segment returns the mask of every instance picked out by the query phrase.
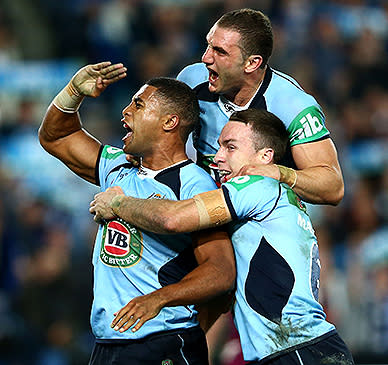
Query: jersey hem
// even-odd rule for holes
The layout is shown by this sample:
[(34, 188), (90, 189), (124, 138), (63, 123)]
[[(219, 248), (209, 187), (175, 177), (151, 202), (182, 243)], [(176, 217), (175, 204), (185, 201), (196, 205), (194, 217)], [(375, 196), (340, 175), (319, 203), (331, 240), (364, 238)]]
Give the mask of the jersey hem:
[(180, 334), (183, 332), (188, 332), (201, 330), (202, 331), (201, 327), (198, 325), (194, 325), (196, 326), (186, 328), (182, 328), (170, 330), (166, 330), (152, 333), (145, 336), (141, 338), (133, 339), (104, 339), (96, 338), (95, 341), (96, 343), (107, 344), (129, 344), (142, 343), (152, 338), (156, 338), (167, 335)]
[(297, 350), (308, 346), (313, 345), (323, 340), (336, 334), (337, 334), (336, 328), (322, 335), (311, 340), (291, 347), (286, 349), (267, 356), (267, 357), (257, 361), (248, 362), (247, 365), (265, 365), (268, 361), (273, 360), (279, 357), (295, 350)]

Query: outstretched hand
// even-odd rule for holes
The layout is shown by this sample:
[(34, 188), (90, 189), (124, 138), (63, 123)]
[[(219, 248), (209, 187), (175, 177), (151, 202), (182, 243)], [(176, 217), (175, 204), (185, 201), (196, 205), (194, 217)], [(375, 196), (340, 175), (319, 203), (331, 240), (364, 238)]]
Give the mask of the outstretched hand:
[(90, 204), (89, 212), (94, 215), (94, 219), (97, 223), (101, 223), (107, 220), (114, 219), (116, 216), (113, 211), (110, 204), (113, 198), (118, 195), (125, 195), (121, 187), (117, 186), (108, 188), (106, 191), (98, 193), (94, 196), (94, 200)]
[(133, 326), (132, 330), (130, 331), (135, 332), (142, 327), (144, 323), (158, 315), (163, 306), (160, 299), (158, 291), (151, 292), (152, 293), (134, 298), (126, 305), (114, 314), (115, 317), (111, 324), (111, 328), (122, 333), (126, 331)]
[(126, 77), (127, 68), (121, 63), (115, 64), (112, 65), (110, 61), (89, 65), (88, 65), (80, 69), (73, 77), (71, 81), (73, 87), (79, 94), (85, 96), (98, 97), (109, 85)]

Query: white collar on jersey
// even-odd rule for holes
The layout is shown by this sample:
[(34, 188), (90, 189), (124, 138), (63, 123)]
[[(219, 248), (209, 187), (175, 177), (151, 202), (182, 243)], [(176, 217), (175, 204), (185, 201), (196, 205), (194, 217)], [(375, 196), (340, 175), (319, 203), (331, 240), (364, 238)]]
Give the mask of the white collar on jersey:
[(238, 111), (244, 110), (248, 109), (251, 103), (257, 94), (261, 86), (262, 82), (261, 82), (257, 88), (256, 91), (250, 100), (243, 106), (239, 106), (230, 101), (224, 97), (225, 96), (220, 95), (218, 100), (218, 104), (223, 112), (229, 117), (230, 117), (233, 112)]
[(159, 170), (154, 170), (144, 167), (141, 163), (138, 168), (137, 174), (141, 179), (148, 178), (155, 178), (156, 175), (165, 170), (178, 165), (182, 163), (183, 161), (187, 161), (186, 160), (180, 161), (167, 167)]

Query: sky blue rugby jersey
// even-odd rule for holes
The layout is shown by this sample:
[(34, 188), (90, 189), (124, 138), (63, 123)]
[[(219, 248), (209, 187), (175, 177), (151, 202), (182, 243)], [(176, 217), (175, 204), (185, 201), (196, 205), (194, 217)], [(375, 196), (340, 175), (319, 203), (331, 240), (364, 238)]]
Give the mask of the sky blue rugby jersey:
[[(198, 63), (185, 67), (176, 78), (186, 83), (195, 90), (199, 101), (201, 122), (199, 128), (195, 131), (193, 141), (198, 154), (197, 161), (202, 167), (207, 168), (212, 161), (214, 156), (218, 149), (218, 139), (222, 129), (233, 111), (245, 109), (249, 107), (268, 110), (280, 118), (288, 130), (290, 142), (290, 146), (320, 140), (329, 136), (329, 132), (325, 126), (325, 117), (321, 108), (313, 96), (306, 93), (293, 78), (287, 75), (268, 67), (263, 81), (252, 101), (243, 108), (236, 106), (220, 95), (209, 92), (208, 87), (208, 71), (203, 63)], [(287, 154), (281, 163), (291, 167), (295, 167), (289, 150)]]
[[(141, 338), (149, 334), (167, 330), (192, 327), (198, 325), (194, 306), (180, 306), (163, 308), (157, 317), (145, 323), (139, 331), (133, 333), (129, 330), (121, 334), (109, 327), (114, 318), (113, 314), (135, 297), (149, 293), (164, 286), (178, 281), (196, 266), (190, 234), (168, 235), (160, 235), (140, 230), (118, 218), (99, 226), (93, 253), (94, 277), (94, 297), (91, 314), (91, 326), (97, 342)], [(96, 174), (102, 192), (109, 187), (119, 185), (127, 195), (143, 198), (179, 200), (188, 199), (199, 193), (216, 188), (214, 181), (205, 171), (189, 160), (184, 161), (157, 172), (142, 168), (134, 168), (128, 163), (122, 150), (111, 146), (103, 146), (96, 169)]]
[(290, 188), (274, 179), (260, 176), (243, 176), (233, 178), (222, 187), (233, 221), (229, 226), (236, 259), (237, 275), (236, 301), (234, 308), (234, 320), (239, 333), (245, 361), (258, 361), (276, 356), (296, 346), (315, 341), (335, 331), (335, 327), (327, 321), (323, 309), (318, 300), (320, 266), (318, 247), (314, 231), (304, 205)]

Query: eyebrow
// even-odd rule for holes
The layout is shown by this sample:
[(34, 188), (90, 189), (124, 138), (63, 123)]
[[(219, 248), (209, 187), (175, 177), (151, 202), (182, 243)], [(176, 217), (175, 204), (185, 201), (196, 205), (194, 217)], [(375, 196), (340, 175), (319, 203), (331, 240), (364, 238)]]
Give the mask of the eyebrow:
[[(237, 141), (236, 139), (230, 138), (229, 139), (222, 141), (222, 143), (223, 145), (228, 144), (228, 143)], [(221, 145), (220, 140), (219, 138), (217, 141), (219, 145)]]
[(142, 103), (143, 105), (144, 103), (143, 99), (139, 96), (135, 96), (133, 99), (133, 102), (137, 103), (138, 102)]

